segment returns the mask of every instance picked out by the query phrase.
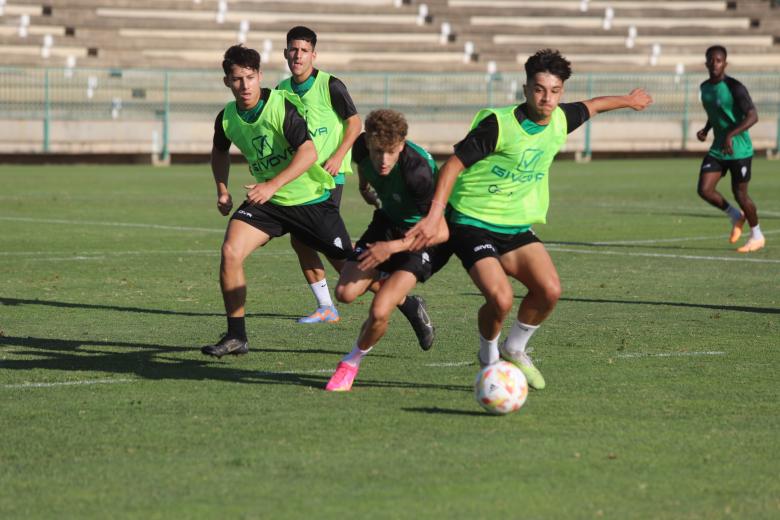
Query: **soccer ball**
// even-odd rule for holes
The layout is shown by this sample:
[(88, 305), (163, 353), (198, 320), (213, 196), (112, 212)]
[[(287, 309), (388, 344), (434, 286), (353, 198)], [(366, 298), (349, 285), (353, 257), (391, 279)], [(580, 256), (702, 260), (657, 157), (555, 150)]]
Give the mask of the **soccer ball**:
[(528, 386), (526, 378), (519, 368), (510, 363), (503, 360), (485, 367), (478, 373), (475, 384), (475, 396), (478, 403), (487, 411), (493, 414), (502, 415), (519, 410), (526, 401), (528, 393)]

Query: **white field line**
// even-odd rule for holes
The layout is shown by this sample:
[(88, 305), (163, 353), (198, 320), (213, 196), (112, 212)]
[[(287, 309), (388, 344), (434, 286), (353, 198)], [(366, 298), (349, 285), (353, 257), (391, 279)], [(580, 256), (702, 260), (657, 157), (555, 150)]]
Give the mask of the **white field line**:
[[(629, 240), (617, 241), (606, 241), (590, 242), (594, 245), (602, 246), (603, 245), (631, 245), (654, 244), (681, 242), (691, 241), (714, 240), (726, 239), (727, 235), (722, 235), (714, 236), (686, 237), (662, 239)], [(765, 235), (780, 233), (780, 230), (772, 230), (761, 232)]]
[[(83, 380), (58, 382), (9, 384), (0, 385), (0, 388), (7, 389), (38, 388), (49, 388), (67, 386), (76, 386), (125, 383), (131, 383), (139, 379), (99, 379), (95, 380)], [(657, 353), (641, 353), (619, 354), (614, 357), (621, 358), (680, 357), (725, 355), (727, 353), (720, 351), (706, 351), (700, 352)], [(335, 372), (335, 368), (318, 368), (313, 369), (278, 371), (259, 371), (254, 373), (259, 376), (289, 375), (304, 374), (331, 374)], [(434, 368), (447, 368), (467, 366), (476, 364), (476, 361), (454, 361), (452, 362), (441, 362), (424, 364), (423, 366)], [(541, 357), (534, 360), (539, 364)]]
[(707, 260), (712, 261), (735, 262), (763, 263), (774, 264), (780, 264), (780, 259), (772, 259), (754, 258), (743, 254), (727, 257), (692, 255), (684, 255), (653, 253), (643, 253), (620, 251), (596, 250), (589, 250), (566, 248), (557, 247), (554, 245), (547, 244), (549, 251), (599, 255), (627, 256), (638, 257), (664, 258), (694, 260)]
[(89, 385), (104, 384), (127, 383), (136, 381), (132, 379), (101, 379), (97, 380), (90, 380), (70, 381), (60, 382), (38, 383), (7, 384), (2, 386), (2, 388), (10, 389), (15, 388), (44, 388), (64, 386), (72, 386)]
[(623, 358), (637, 358), (660, 357), (664, 358), (669, 357), (681, 357), (704, 356), (713, 356), (726, 355), (726, 352), (720, 351), (701, 351), (699, 352), (683, 352), (661, 353), (636, 353), (618, 354), (614, 357)]
[(9, 221), (26, 222), (48, 224), (81, 225), (86, 226), (124, 227), (180, 231), (192, 231), (224, 234), (225, 228), (218, 229), (181, 226), (172, 226), (152, 224), (117, 222), (89, 221), (56, 219), (46, 219), (22, 217), (14, 217), (0, 216), (0, 220)]

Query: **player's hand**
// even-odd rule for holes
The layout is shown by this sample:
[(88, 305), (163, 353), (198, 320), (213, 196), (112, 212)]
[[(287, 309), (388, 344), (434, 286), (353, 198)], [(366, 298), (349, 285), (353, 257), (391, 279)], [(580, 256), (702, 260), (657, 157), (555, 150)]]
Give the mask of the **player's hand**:
[(360, 193), (363, 199), (367, 204), (372, 205), (376, 208), (379, 209), (381, 205), (379, 199), (377, 195), (374, 191), (369, 189), (363, 190), (361, 188)]
[(706, 141), (708, 131), (704, 128), (703, 128), (696, 133), (697, 139), (702, 142)]
[(276, 191), (269, 183), (259, 183), (246, 185), (243, 187), (248, 190), (246, 197), (246, 200), (255, 205), (263, 204), (272, 198)]
[(358, 258), (359, 261), (358, 268), (363, 271), (367, 271), (376, 267), (390, 258), (393, 253), (388, 243), (386, 242), (368, 243), (366, 250), (361, 253)]
[(224, 216), (228, 215), (232, 209), (233, 205), (232, 198), (230, 194), (226, 192), (218, 196), (217, 206), (220, 213)]
[(436, 236), (440, 223), (439, 221), (443, 216), (436, 219), (426, 216), (406, 232), (405, 237), (412, 239), (411, 251), (419, 251), (429, 246)]
[(339, 174), (343, 158), (339, 158), (334, 155), (329, 158), (322, 166), (330, 175), (335, 177)]
[(642, 88), (636, 88), (629, 93), (628, 98), (629, 102), (628, 106), (634, 110), (639, 111), (643, 110), (653, 102), (652, 97), (648, 94), (646, 90)]
[(731, 155), (733, 152), (732, 140), (732, 136), (728, 135), (725, 136), (724, 140), (722, 150), (724, 154), (729, 155)]

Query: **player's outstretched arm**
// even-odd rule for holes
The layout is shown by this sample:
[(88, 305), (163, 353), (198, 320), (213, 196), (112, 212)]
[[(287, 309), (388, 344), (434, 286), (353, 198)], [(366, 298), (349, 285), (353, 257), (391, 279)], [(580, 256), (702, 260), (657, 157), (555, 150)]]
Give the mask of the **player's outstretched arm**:
[(286, 168), (281, 171), (273, 178), (263, 183), (252, 184), (244, 186), (247, 190), (247, 200), (253, 204), (262, 204), (270, 200), (279, 189), (301, 175), (317, 161), (317, 153), (312, 140), (307, 140), (297, 149), (291, 161)]
[(340, 171), (344, 157), (351, 148), (355, 141), (362, 131), (362, 123), (358, 115), (355, 114), (345, 120), (346, 125), (341, 143), (331, 156), (323, 163), (323, 168), (333, 176), (337, 176)]
[(456, 155), (452, 155), (443, 166), (439, 173), (435, 191), (429, 213), (406, 233), (406, 237), (413, 239), (409, 250), (420, 250), (433, 244), (441, 228), (441, 224), (444, 219), (444, 211), (457, 178), (466, 167)]
[(653, 102), (652, 97), (642, 88), (636, 88), (626, 95), (622, 96), (606, 96), (598, 97), (583, 101), (589, 111), (590, 118), (600, 113), (618, 109), (630, 108), (636, 111), (642, 111)]
[(224, 216), (228, 215), (232, 208), (232, 199), (227, 187), (230, 167), (230, 159), (229, 150), (224, 151), (213, 146), (211, 154), (211, 167), (217, 190), (217, 206), (220, 213)]

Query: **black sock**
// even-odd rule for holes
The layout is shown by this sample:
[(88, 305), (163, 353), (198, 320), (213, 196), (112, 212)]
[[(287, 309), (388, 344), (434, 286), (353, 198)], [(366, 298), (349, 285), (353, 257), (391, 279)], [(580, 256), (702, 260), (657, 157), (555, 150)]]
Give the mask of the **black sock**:
[(415, 310), (417, 306), (417, 302), (414, 299), (407, 296), (404, 301), (404, 302), (396, 306), (402, 313), (407, 316), (411, 315)]
[(227, 335), (230, 337), (239, 339), (246, 340), (245, 317), (227, 317), (228, 326), (228, 330)]

